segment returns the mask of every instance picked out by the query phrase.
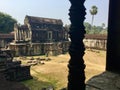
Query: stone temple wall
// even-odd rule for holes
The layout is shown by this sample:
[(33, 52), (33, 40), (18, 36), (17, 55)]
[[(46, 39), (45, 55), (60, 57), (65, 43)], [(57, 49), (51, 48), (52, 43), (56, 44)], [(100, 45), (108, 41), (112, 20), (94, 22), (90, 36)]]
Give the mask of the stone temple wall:
[(34, 43), (30, 44), (26, 43), (18, 43), (20, 44), (14, 43), (9, 45), (9, 48), (14, 51), (14, 56), (23, 56), (38, 55), (42, 55), (51, 56), (52, 55), (53, 56), (63, 54), (67, 52), (68, 52), (68, 50), (70, 42), (69, 41), (65, 41), (63, 42), (59, 42), (45, 43)]
[[(67, 52), (68, 52), (68, 50), (70, 43), (69, 41), (65, 41), (63, 42), (59, 42), (43, 43), (34, 43), (30, 44), (26, 43), (16, 43), (16, 44), (14, 43), (9, 45), (9, 49), (13, 50), (14, 51), (14, 55), (17, 56), (25, 56), (36, 55), (40, 55), (53, 56), (63, 54)], [(106, 46), (107, 40), (105, 39), (84, 39), (83, 41), (85, 45), (86, 49), (87, 48), (95, 49), (106, 50)]]
[(106, 50), (106, 48), (107, 40), (105, 39), (84, 39), (83, 41), (85, 45), (86, 48), (98, 49), (102, 50)]

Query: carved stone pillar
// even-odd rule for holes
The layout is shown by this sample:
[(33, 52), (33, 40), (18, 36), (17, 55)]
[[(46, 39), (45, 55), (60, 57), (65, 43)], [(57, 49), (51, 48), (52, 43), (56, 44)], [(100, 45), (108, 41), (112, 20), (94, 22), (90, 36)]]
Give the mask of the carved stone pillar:
[(21, 40), (25, 39), (24, 38), (24, 33), (22, 28), (21, 30)]
[(27, 38), (30, 39), (30, 31), (28, 29), (27, 34)]
[(120, 5), (120, 0), (110, 0), (109, 9), (109, 15), (108, 30), (108, 34), (107, 49), (107, 59), (106, 66), (106, 70), (114, 72), (120, 73), (120, 19), (119, 21), (120, 15), (120, 9), (119, 11)]
[(19, 32), (19, 28), (17, 31), (18, 42), (20, 39)]
[(69, 35), (70, 33), (71, 44), (69, 48), (69, 53), (71, 58), (70, 59), (68, 67), (69, 68), (68, 83), (68, 90), (85, 90), (85, 75), (84, 71), (85, 67), (83, 57), (85, 48), (84, 47), (83, 40), (85, 32), (85, 28), (83, 24), (85, 17), (85, 13), (86, 15), (85, 11), (84, 2), (86, 0), (70, 0), (71, 3), (70, 12), (69, 14), (71, 23), (70, 30)]
[(30, 24), (27, 24), (28, 28), (28, 36), (30, 41), (32, 41), (32, 32)]
[(19, 39), (21, 42), (21, 28), (19, 31)]

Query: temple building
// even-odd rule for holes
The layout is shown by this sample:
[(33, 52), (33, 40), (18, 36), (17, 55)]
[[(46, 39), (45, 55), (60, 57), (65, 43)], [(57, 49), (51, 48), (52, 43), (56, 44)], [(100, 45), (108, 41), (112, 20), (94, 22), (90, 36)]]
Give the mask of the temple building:
[(84, 44), (86, 48), (95, 49), (102, 50), (106, 50), (107, 40), (107, 35), (103, 34), (85, 34), (85, 38), (83, 40)]
[(54, 19), (38, 17), (30, 16), (26, 16), (24, 20), (24, 25), (20, 25), (16, 24), (14, 26), (14, 40), (13, 42), (9, 44), (9, 48), (15, 51), (15, 56), (26, 55), (38, 55), (42, 54), (51, 55), (58, 55), (64, 53), (68, 51), (68, 47), (69, 43), (68, 38), (68, 32), (64, 29), (62, 20), (58, 19)]

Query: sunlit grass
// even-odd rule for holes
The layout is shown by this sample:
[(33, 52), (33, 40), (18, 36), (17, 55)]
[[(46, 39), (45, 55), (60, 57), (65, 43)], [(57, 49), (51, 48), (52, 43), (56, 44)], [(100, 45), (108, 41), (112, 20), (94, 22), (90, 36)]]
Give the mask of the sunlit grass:
[[(65, 87), (67, 87), (67, 83), (68, 69), (67, 67), (70, 56), (69, 58), (69, 54), (64, 54), (66, 55), (52, 56), (48, 58), (52, 58), (51, 59), (50, 61), (45, 61), (45, 64), (44, 65), (40, 65), (32, 66), (31, 69), (31, 73), (33, 77), (33, 79), (22, 82), (23, 83), (28, 87), (31, 89), (29, 90), (40, 90), (44, 87), (47, 87), (52, 86), (56, 89), (54, 90), (59, 90)], [(85, 53), (84, 58), (86, 66), (85, 72), (86, 76), (86, 81), (92, 77), (93, 76), (103, 72), (105, 68), (105, 64), (106, 52), (104, 51), (92, 51), (86, 50)], [(36, 58), (38, 57), (33, 57)]]

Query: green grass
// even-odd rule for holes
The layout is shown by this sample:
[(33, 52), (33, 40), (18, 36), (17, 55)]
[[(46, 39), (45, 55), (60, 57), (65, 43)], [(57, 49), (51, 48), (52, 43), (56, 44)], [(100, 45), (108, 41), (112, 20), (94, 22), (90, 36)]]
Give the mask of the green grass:
[(55, 88), (56, 88), (57, 84), (58, 81), (54, 79), (55, 78), (48, 76), (50, 75), (43, 74), (34, 70), (33, 68), (32, 71), (33, 71), (37, 74), (34, 74), (33, 79), (25, 81), (20, 82), (22, 83), (26, 86), (29, 87), (30, 90), (41, 90), (43, 88), (51, 86)]
[(49, 82), (45, 82), (41, 81), (34, 77), (33, 79), (22, 82), (25, 86), (29, 87), (30, 90), (40, 90), (45, 87), (51, 86), (51, 83)]
[[(29, 87), (30, 90), (42, 90), (40, 89), (47, 87), (52, 86), (56, 89), (54, 90), (59, 90), (65, 87), (67, 87), (67, 80), (68, 70), (67, 65), (69, 60), (69, 56), (67, 53), (66, 55), (62, 55), (54, 57), (55, 56), (49, 57), (53, 60), (45, 62), (45, 64), (44, 65), (40, 65), (32, 66), (31, 69), (32, 74), (33, 78), (33, 79), (25, 81), (20, 82), (22, 83), (28, 87)], [(103, 72), (105, 67), (105, 59), (106, 53), (105, 51), (97, 50), (86, 50), (86, 55), (85, 53), (84, 58), (86, 66), (85, 72), (86, 76), (86, 81), (88, 80), (95, 75), (99, 74)], [(34, 58), (37, 58), (37, 56), (34, 56)], [(43, 57), (44, 59), (44, 56), (40, 56), (41, 58)], [(26, 58), (30, 58), (32, 57), (28, 57)], [(60, 63), (61, 62), (63, 63)]]

